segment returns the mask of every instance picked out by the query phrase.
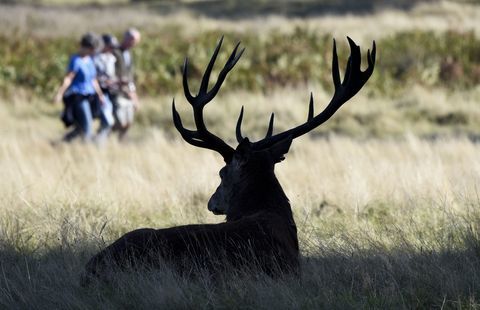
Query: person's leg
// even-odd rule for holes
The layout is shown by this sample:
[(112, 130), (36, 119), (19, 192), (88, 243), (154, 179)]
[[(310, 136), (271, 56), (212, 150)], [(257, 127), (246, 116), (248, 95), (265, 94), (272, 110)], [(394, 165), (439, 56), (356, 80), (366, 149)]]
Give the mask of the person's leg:
[(70, 130), (63, 136), (62, 141), (69, 143), (71, 142), (82, 134), (82, 130), (79, 125), (77, 107), (80, 103), (82, 97), (78, 95), (74, 94), (70, 94), (67, 98), (68, 102), (64, 103), (67, 105), (65, 109), (64, 113), (68, 113), (67, 117), (69, 122), (74, 122), (70, 125), (74, 128)]
[(119, 130), (119, 132), (118, 137), (119, 141), (124, 141), (129, 128), (129, 125), (126, 125), (122, 127)]
[(68, 132), (63, 136), (62, 141), (69, 143), (70, 142), (77, 137), (82, 133), (82, 130), (75, 124), (73, 129)]
[(119, 140), (122, 141), (124, 140), (129, 129), (133, 122), (134, 116), (134, 109), (133, 102), (129, 100), (128, 104), (127, 104), (122, 107), (122, 111), (123, 125), (120, 130), (119, 133)]
[(90, 104), (87, 98), (83, 98), (82, 100), (76, 103), (74, 108), (75, 110), (75, 115), (77, 126), (82, 132), (84, 141), (90, 141), (92, 137), (92, 115), (91, 111)]
[(112, 131), (116, 131), (120, 129), (121, 125), (120, 126), (120, 121), (118, 116), (119, 110), (119, 106), (118, 101), (119, 95), (113, 94), (112, 95), (111, 93), (110, 98), (112, 105), (112, 112), (114, 119), (114, 123), (111, 129)]
[(105, 92), (105, 100), (103, 104), (101, 105), (100, 116), (100, 127), (97, 133), (96, 140), (96, 142), (101, 143), (103, 143), (106, 139), (111, 129), (115, 122), (115, 120), (113, 114), (113, 110), (112, 103), (109, 96)]
[(113, 114), (113, 105), (111, 100), (108, 94), (105, 94), (104, 97), (105, 99), (103, 104), (101, 105), (100, 110), (100, 122), (101, 128), (108, 128), (112, 127), (115, 121)]

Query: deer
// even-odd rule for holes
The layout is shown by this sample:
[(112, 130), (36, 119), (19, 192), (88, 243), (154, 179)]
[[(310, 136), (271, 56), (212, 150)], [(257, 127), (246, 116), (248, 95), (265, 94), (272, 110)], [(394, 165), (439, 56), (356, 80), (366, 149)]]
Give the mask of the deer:
[(182, 79), (185, 98), (192, 105), (195, 130), (185, 128), (175, 106), (175, 98), (172, 103), (173, 123), (184, 140), (195, 147), (208, 149), (220, 153), (226, 165), (219, 171), (221, 183), (208, 201), (208, 210), (217, 215), (226, 215), (226, 221), (215, 224), (198, 224), (159, 229), (143, 228), (128, 232), (89, 260), (85, 268), (87, 278), (103, 278), (110, 272), (143, 266), (157, 268), (166, 262), (182, 273), (189, 273), (194, 265), (212, 272), (226, 270), (226, 266), (259, 270), (267, 275), (298, 274), (300, 255), (297, 229), (289, 201), (274, 173), (275, 165), (284, 160), (294, 139), (309, 132), (330, 119), (343, 104), (356, 95), (369, 79), (374, 69), (376, 53), (375, 40), (371, 51), (367, 52), (368, 67), (362, 72), (360, 47), (347, 36), (350, 52), (342, 82), (340, 76), (335, 39), (333, 43), (332, 70), (334, 94), (325, 109), (315, 116), (313, 97), (311, 93), (307, 121), (284, 132), (273, 134), (274, 112), (271, 116), (266, 135), (263, 139), (253, 142), (242, 135), (241, 127), (244, 111), (242, 106), (237, 122), (235, 133), (238, 144), (235, 149), (209, 130), (204, 121), (203, 108), (216, 96), (226, 77), (243, 54), (245, 47), (239, 51), (240, 42), (236, 44), (212, 88), (208, 89), (210, 76), (223, 41), (221, 37), (204, 72), (197, 96), (191, 94), (188, 83), (188, 57), (184, 61)]

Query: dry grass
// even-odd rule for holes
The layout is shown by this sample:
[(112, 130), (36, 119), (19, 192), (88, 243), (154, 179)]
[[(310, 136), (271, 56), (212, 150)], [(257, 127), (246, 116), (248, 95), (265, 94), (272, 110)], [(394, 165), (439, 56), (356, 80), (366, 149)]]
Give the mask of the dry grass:
[[(443, 305), (478, 308), (479, 260), (479, 224), (480, 146), (465, 138), (429, 141), (407, 134), (398, 139), (354, 139), (332, 135), (327, 138), (304, 137), (295, 141), (286, 161), (278, 166), (277, 175), (291, 200), (299, 230), (304, 272), (300, 281), (287, 278), (278, 280), (242, 274), (225, 275), (220, 279), (179, 277), (168, 270), (121, 275), (115, 285), (85, 289), (78, 286), (78, 278), (85, 262), (97, 249), (129, 230), (141, 227), (163, 227), (192, 223), (210, 223), (223, 221), (206, 210), (206, 202), (219, 181), (217, 173), (222, 164), (221, 159), (211, 152), (194, 148), (179, 140), (170, 128), (137, 128), (130, 143), (122, 146), (112, 140), (105, 149), (82, 144), (52, 148), (48, 141), (58, 136), (63, 129), (52, 116), (53, 109), (40, 104), (37, 108), (17, 102), (13, 105), (1, 104), (0, 181), (0, 305), (7, 308), (89, 308), (147, 308), (168, 306), (178, 308), (243, 308), (287, 308), (430, 307)], [(304, 90), (290, 90), (290, 95), (280, 92), (272, 97), (284, 100), (281, 104), (261, 95), (233, 94), (221, 98), (206, 111), (213, 128), (220, 130), (224, 120), (232, 121), (222, 129), (228, 139), (233, 137), (233, 123), (241, 101), (256, 103), (247, 107), (245, 131), (258, 138), (268, 118), (266, 110), (278, 110), (279, 127), (288, 126), (304, 118), (305, 103), (297, 103)], [(145, 102), (144, 111), (161, 111), (169, 119), (169, 97)], [(366, 98), (361, 96), (336, 115), (369, 108)], [(188, 111), (184, 104), (179, 103), (186, 118)]]
[(0, 6), (0, 31), (7, 33), (16, 32), (27, 35), (54, 37), (61, 36), (77, 37), (87, 31), (97, 31), (101, 33), (107, 31), (118, 33), (131, 26), (137, 26), (145, 35), (151, 32), (158, 33), (158, 28), (167, 31), (173, 27), (182, 29), (187, 36), (194, 36), (201, 32), (212, 30), (223, 29), (229, 32), (255, 32), (260, 36), (268, 36), (271, 31), (290, 32), (294, 30), (296, 26), (307, 26), (314, 31), (330, 34), (334, 37), (342, 38), (347, 34), (363, 45), (368, 44), (374, 39), (379, 39), (397, 32), (414, 30), (435, 31), (441, 32), (451, 30), (460, 32), (473, 31), (478, 35), (480, 31), (480, 9), (479, 5), (442, 1), (431, 4), (419, 4), (409, 11), (391, 9), (359, 15), (322, 15), (317, 17), (301, 18), (290, 18), (277, 15), (271, 15), (231, 20), (211, 18), (191, 11), (175, 11), (171, 14), (164, 15), (162, 11), (143, 6), (125, 7), (85, 7), (73, 10), (67, 7)]

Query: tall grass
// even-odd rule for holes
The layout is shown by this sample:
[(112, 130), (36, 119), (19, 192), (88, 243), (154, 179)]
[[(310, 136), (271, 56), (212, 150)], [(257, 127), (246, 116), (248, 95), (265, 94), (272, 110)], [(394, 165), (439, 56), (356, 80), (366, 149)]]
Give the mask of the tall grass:
[[(238, 272), (223, 275), (219, 278), (204, 277), (184, 278), (167, 269), (119, 275), (115, 283), (85, 288), (79, 286), (79, 278), (86, 260), (99, 249), (127, 231), (141, 227), (164, 227), (193, 223), (215, 223), (223, 219), (207, 212), (206, 203), (219, 181), (217, 173), (223, 162), (215, 153), (188, 146), (168, 127), (137, 127), (129, 143), (120, 145), (113, 138), (105, 148), (79, 144), (53, 147), (47, 142), (61, 133), (61, 125), (52, 117), (53, 110), (42, 105), (31, 114), (31, 105), (18, 103), (14, 105), (1, 105), (0, 114), (2, 138), (0, 148), (0, 306), (8, 308), (145, 308), (160, 307), (183, 308), (351, 308), (478, 307), (479, 259), (479, 196), (480, 174), (479, 145), (466, 138), (425, 140), (408, 133), (396, 139), (354, 139), (330, 133), (325, 139), (312, 135), (296, 139), (286, 161), (277, 166), (277, 174), (291, 202), (298, 227), (302, 256), (302, 274), (299, 280), (290, 278), (278, 279)], [(298, 123), (304, 116), (296, 105), (302, 92), (291, 92), (295, 95), (278, 94), (285, 100), (280, 104), (265, 96), (240, 94), (224, 96), (206, 110), (210, 127), (231, 142), (239, 99), (256, 102), (256, 108), (247, 105), (245, 133), (254, 138), (261, 136), (268, 119), (267, 110), (281, 108), (277, 115), (280, 128)], [(144, 112), (160, 110), (169, 119), (169, 97), (143, 103)], [(352, 109), (367, 109), (367, 103), (360, 98), (339, 112), (338, 117)], [(187, 121), (190, 111), (180, 101), (179, 106)]]

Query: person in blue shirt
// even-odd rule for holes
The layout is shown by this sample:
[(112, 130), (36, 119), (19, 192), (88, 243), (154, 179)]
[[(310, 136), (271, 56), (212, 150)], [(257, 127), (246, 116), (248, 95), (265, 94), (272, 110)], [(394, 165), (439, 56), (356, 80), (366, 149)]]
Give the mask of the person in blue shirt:
[(99, 44), (99, 40), (95, 34), (88, 33), (82, 36), (78, 53), (71, 56), (67, 71), (62, 84), (56, 94), (54, 101), (59, 102), (63, 99), (65, 106), (62, 116), (62, 119), (67, 127), (73, 124), (74, 128), (65, 135), (62, 140), (66, 142), (70, 142), (76, 138), (82, 137), (84, 141), (90, 141), (92, 138), (92, 128), (93, 118), (91, 104), (95, 99), (95, 94), (97, 94), (101, 105), (105, 101), (104, 96), (97, 80), (97, 74), (94, 62), (92, 58)]

